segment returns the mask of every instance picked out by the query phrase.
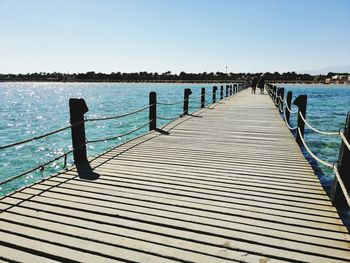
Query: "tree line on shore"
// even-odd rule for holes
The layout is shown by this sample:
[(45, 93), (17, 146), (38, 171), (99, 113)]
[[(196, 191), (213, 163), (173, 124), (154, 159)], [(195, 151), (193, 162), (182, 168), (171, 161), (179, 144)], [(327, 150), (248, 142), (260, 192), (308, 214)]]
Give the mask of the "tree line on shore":
[(326, 78), (330, 78), (335, 75), (340, 73), (333, 73), (331, 72), (326, 75), (297, 74), (296, 72), (288, 72), (282, 73), (276, 72), (272, 73), (268, 72), (262, 73), (229, 73), (217, 72), (190, 73), (182, 72), (178, 74), (174, 74), (169, 71), (160, 74), (156, 72), (148, 72), (144, 71), (140, 72), (130, 73), (113, 72), (109, 74), (105, 73), (97, 73), (93, 71), (90, 71), (85, 73), (73, 73), (69, 74), (56, 72), (50, 73), (43, 72), (23, 74), (0, 74), (0, 81), (50, 81), (73, 82), (184, 82), (217, 82), (234, 81), (243, 82), (248, 81), (255, 77), (259, 78), (263, 74), (266, 81), (285, 82), (325, 82)]

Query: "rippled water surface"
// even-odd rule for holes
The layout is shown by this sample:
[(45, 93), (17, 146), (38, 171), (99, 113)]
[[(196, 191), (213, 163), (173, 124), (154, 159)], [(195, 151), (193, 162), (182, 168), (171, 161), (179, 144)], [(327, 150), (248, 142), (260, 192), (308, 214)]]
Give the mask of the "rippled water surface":
[[(87, 118), (116, 115), (132, 111), (148, 105), (148, 95), (150, 91), (157, 91), (158, 101), (170, 102), (183, 100), (183, 88), (191, 88), (193, 92), (190, 103), (192, 112), (199, 107), (200, 95), (200, 87), (206, 87), (208, 93), (213, 85), (185, 84), (122, 83), (0, 83), (0, 145), (32, 137), (69, 125), (69, 113), (68, 102), (70, 97), (84, 97), (89, 108)], [(307, 117), (310, 123), (321, 130), (335, 131), (344, 126), (346, 115), (350, 108), (350, 86), (314, 85), (285, 85), (286, 90), (292, 90), (294, 99), (298, 94), (308, 94)], [(0, 151), (0, 180), (13, 176), (45, 162), (71, 149), (71, 142), (70, 129), (61, 133), (23, 145)], [(86, 122), (86, 135), (88, 140), (98, 139), (113, 136), (124, 133), (138, 127), (148, 121), (148, 110), (135, 115), (120, 119), (100, 122)], [(320, 157), (332, 163), (337, 160), (340, 141), (339, 137), (320, 135), (306, 129), (305, 138), (311, 149)], [(118, 143), (123, 142), (147, 131), (148, 126), (130, 135), (113, 141), (88, 145), (88, 156), (93, 156), (98, 154)], [(0, 194), (4, 194), (40, 178), (42, 174), (37, 171), (0, 187)], [(159, 116), (176, 117), (182, 112), (182, 105), (175, 106), (159, 106), (158, 111)], [(333, 172), (323, 166), (315, 166), (323, 183), (327, 187), (333, 179)], [(63, 168), (63, 160), (61, 159), (44, 169), (43, 177)], [(167, 120), (159, 121), (159, 125), (165, 124)], [(72, 157), (68, 156), (68, 162), (72, 163)], [(293, 117), (291, 122), (295, 124)]]

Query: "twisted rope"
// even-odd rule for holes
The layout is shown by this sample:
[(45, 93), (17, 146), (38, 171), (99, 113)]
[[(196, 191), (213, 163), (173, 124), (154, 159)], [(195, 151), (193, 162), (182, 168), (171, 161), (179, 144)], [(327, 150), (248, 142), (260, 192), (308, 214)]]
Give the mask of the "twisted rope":
[(41, 165), (39, 165), (34, 168), (28, 170), (22, 173), (6, 179), (1, 181), (0, 184), (1, 185), (7, 183), (16, 179), (23, 176), (33, 172), (51, 163), (59, 159), (64, 157), (66, 155), (64, 154), (62, 155), (61, 155), (52, 160), (49, 161)]
[(170, 117), (158, 116), (157, 115), (157, 119), (163, 120), (167, 120), (172, 121), (181, 117), (184, 115), (185, 111), (182, 112), (182, 114), (181, 112), (179, 116)]
[(284, 98), (283, 100), (282, 98), (279, 94), (278, 99), (280, 99), (276, 102), (276, 106), (278, 106), (278, 111), (280, 112), (284, 111), (283, 106), (281, 111), (281, 107), (281, 101), (283, 101), (282, 103), (284, 103)]
[(285, 104), (287, 109), (290, 113), (295, 114), (299, 112), (297, 111), (293, 111), (289, 108), (288, 104), (284, 98), (284, 104)]
[(86, 144), (102, 142), (116, 139), (121, 138), (137, 131), (147, 126), (148, 125), (150, 125), (148, 124), (154, 120), (151, 120), (138, 127), (128, 132), (122, 134), (116, 135), (118, 136), (109, 137), (101, 139), (93, 140), (85, 142), (88, 143)]
[(67, 126), (54, 131), (49, 132), (45, 134), (41, 135), (28, 139), (24, 140), (9, 144), (5, 145), (0, 147), (0, 151), (1, 150), (12, 147), (27, 143), (33, 141), (47, 137), (63, 131), (80, 124), (85, 121), (81, 121), (83, 122), (75, 123), (77, 124)]
[(53, 135), (71, 128), (81, 124), (85, 122), (94, 121), (98, 121), (116, 119), (129, 116), (143, 111), (154, 105), (150, 105), (148, 106), (143, 108), (132, 112), (120, 115), (112, 116), (108, 117), (92, 118), (87, 118), (83, 121), (55, 130), (44, 134), (27, 139), (20, 141), (12, 143), (2, 146), (0, 146), (0, 150), (1, 150), (24, 144), (29, 142), (41, 139)]
[(121, 118), (136, 114), (150, 108), (154, 104), (150, 105), (138, 110), (124, 114), (112, 116), (105, 117), (93, 118), (86, 118), (85, 121), (101, 121), (115, 119)]
[(305, 148), (312, 157), (317, 161), (325, 166), (329, 168), (333, 168), (333, 165), (321, 159), (314, 154), (309, 148), (306, 144), (303, 137), (302, 136), (301, 132), (299, 127), (297, 128), (298, 130), (299, 136)]
[(301, 113), (300, 111), (299, 114), (299, 115), (307, 126), (312, 130), (320, 134), (329, 135), (339, 135), (339, 131), (337, 132), (329, 132), (321, 131), (315, 128), (307, 122)]
[(287, 121), (286, 114), (285, 110), (283, 108), (284, 120), (287, 126), (290, 130), (295, 130), (299, 127), (291, 127)]
[(188, 100), (188, 99), (184, 100), (171, 103), (161, 102), (157, 102), (158, 105), (163, 105), (168, 106), (180, 104)]
[(165, 120), (172, 121), (179, 118), (181, 116), (171, 117), (164, 117), (160, 116), (159, 118), (157, 115), (157, 119), (161, 120)]

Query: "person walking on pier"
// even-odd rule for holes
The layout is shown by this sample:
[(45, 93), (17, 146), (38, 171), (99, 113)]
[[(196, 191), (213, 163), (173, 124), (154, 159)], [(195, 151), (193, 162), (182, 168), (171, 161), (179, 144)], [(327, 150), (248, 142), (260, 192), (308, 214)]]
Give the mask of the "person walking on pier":
[(254, 94), (256, 93), (256, 88), (258, 81), (259, 80), (255, 77), (254, 76), (251, 82), (251, 86), (252, 90), (251, 93)]
[(264, 94), (264, 88), (265, 82), (264, 77), (262, 74), (258, 82), (258, 87), (260, 90), (260, 94)]

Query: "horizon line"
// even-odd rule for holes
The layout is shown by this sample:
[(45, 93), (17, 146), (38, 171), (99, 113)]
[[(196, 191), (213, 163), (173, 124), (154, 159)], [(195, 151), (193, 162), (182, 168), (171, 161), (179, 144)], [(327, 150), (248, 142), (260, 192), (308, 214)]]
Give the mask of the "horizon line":
[(168, 73), (168, 75), (180, 75), (181, 73), (190, 74), (211, 74), (211, 73), (215, 74), (219, 73), (224, 75), (239, 74), (248, 74), (252, 75), (259, 74), (275, 74), (277, 73), (281, 75), (283, 74), (292, 73), (299, 75), (321, 76), (331, 74), (350, 74), (350, 72), (334, 71), (330, 71), (327, 73), (321, 73), (323, 74), (315, 73), (317, 74), (312, 73), (293, 71), (286, 71), (282, 72), (276, 71), (270, 72), (272, 71), (249, 72), (231, 72), (215, 71), (217, 72), (212, 71), (192, 72), (181, 71), (178, 73), (174, 73), (169, 70), (163, 72), (142, 70), (144, 71), (131, 71), (127, 72), (117, 71), (106, 72), (90, 70), (85, 72), (69, 72), (52, 71), (54, 72), (46, 71), (30, 72), (22, 73), (24, 72), (16, 73), (0, 73), (0, 75), (17, 75), (40, 74), (60, 74), (64, 75), (83, 74), (91, 73), (98, 74), (119, 74), (117, 73), (124, 74), (137, 74), (142, 73), (155, 74), (155, 73), (160, 75)]

